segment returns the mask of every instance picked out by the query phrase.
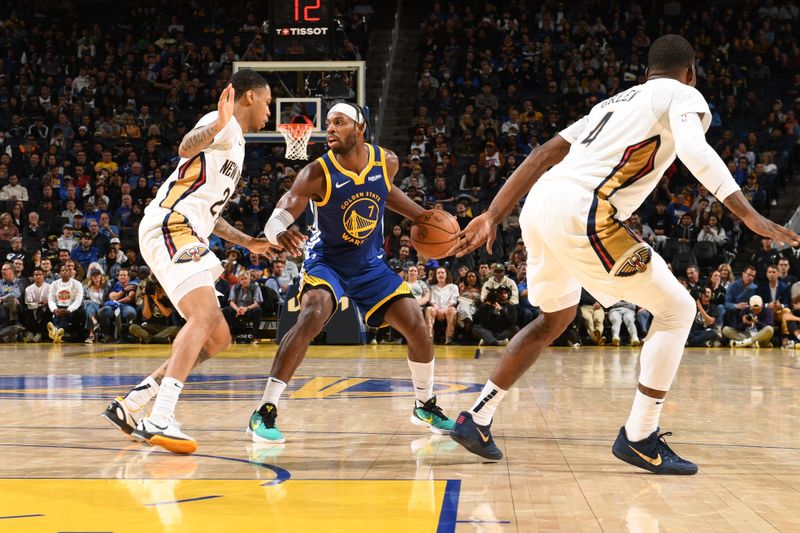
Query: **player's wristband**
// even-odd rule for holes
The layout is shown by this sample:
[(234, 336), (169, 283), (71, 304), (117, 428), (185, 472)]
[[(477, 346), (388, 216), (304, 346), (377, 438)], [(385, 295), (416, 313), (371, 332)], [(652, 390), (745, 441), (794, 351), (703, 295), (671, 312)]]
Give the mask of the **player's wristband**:
[(289, 225), (294, 222), (294, 218), (289, 211), (281, 208), (276, 208), (273, 212), (265, 226), (264, 231), (265, 236), (270, 243), (276, 245), (278, 244), (277, 237), (280, 233), (286, 231)]

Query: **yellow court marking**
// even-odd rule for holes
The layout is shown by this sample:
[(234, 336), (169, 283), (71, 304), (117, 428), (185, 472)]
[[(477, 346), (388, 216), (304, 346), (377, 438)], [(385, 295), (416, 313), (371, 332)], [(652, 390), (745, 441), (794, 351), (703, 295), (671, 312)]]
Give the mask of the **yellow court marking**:
[(421, 480), (290, 480), (275, 486), (263, 486), (260, 480), (102, 479), (0, 479), (0, 517), (20, 517), (1, 519), (3, 532), (57, 531), (172, 532), (213, 532), (248, 531), (254, 528), (280, 532), (351, 532), (436, 531), (445, 494), (446, 481)]

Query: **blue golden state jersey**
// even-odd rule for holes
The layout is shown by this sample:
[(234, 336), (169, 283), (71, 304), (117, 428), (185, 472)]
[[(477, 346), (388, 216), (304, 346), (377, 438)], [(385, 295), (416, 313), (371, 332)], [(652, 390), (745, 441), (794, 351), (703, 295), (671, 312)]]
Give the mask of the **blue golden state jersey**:
[(385, 205), (391, 186), (390, 178), (387, 173), (385, 151), (379, 146), (366, 143), (369, 153), (368, 165), (358, 174), (341, 167), (331, 150), (318, 159), (324, 171), (326, 182), (325, 197), (320, 201), (311, 201), (311, 208), (314, 218), (311, 235), (306, 244), (306, 260), (311, 263), (319, 261), (337, 267), (343, 273), (360, 271), (379, 262), (383, 262), (383, 217)]

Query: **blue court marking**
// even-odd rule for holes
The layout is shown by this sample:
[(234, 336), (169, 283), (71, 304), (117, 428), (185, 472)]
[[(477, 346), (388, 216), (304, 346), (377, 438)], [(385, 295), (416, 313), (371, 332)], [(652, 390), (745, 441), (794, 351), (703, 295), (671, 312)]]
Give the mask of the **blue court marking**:
[[(133, 449), (102, 447), (96, 447), (72, 445), (20, 444), (16, 443), (0, 443), (0, 447), (26, 447), (30, 448), (71, 449), (98, 451), (131, 452), (132, 453), (149, 453), (160, 455), (174, 456), (175, 454), (168, 452), (153, 451), (148, 449)], [(272, 486), (288, 481), (291, 477), (291, 473), (287, 470), (277, 466), (259, 462), (239, 458), (202, 454), (192, 454), (191, 457), (200, 457), (250, 464), (263, 467), (274, 472), (277, 477), (263, 485)]]
[(4, 516), (0, 516), (0, 520), (9, 519), (29, 518), (32, 517), (42, 517), (46, 515), (42, 514), (29, 514), (27, 515), (20, 515)]
[(144, 506), (153, 506), (175, 504), (189, 502), (206, 500), (218, 498), (223, 497), (220, 495), (208, 495), (210, 496), (205, 496), (178, 500), (159, 502), (144, 504)]
[(507, 520), (498, 520), (494, 521), (482, 520), (457, 520), (456, 523), (473, 524), (511, 524), (511, 521)]
[(461, 480), (447, 480), (439, 521), (437, 529), (437, 533), (454, 533), (456, 528), (458, 507), (461, 485)]

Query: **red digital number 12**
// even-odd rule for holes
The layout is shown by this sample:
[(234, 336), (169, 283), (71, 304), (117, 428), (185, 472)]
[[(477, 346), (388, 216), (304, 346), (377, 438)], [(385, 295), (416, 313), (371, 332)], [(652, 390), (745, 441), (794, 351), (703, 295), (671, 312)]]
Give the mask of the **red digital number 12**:
[[(315, 0), (314, 5), (308, 5), (303, 8), (303, 22), (315, 22), (320, 21), (320, 17), (312, 17), (309, 11), (321, 8), (320, 7), (320, 0)], [(295, 22), (301, 21), (300, 14), (300, 6), (301, 0), (294, 0), (294, 16)]]

